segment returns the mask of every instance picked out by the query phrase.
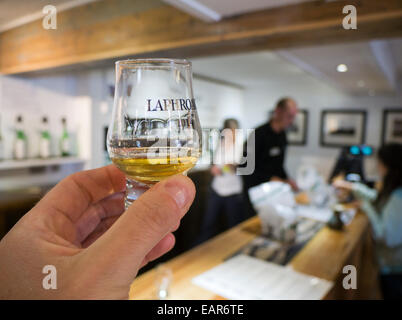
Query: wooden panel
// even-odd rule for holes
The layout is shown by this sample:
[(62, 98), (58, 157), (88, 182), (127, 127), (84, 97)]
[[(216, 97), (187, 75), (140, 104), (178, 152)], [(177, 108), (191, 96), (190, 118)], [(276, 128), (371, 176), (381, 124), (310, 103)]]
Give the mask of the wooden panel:
[[(41, 20), (10, 30), (0, 34), (0, 73), (20, 73), (75, 64), (127, 56), (159, 55), (184, 57), (273, 48), (281, 48), (308, 45), (363, 40), (373, 38), (398, 36), (402, 34), (402, 2), (398, 0), (335, 1), (331, 2), (318, 1), (271, 9), (234, 17), (217, 23), (205, 23), (156, 0), (108, 0), (93, 3), (59, 13), (57, 30), (43, 30)], [(358, 30), (344, 30), (341, 23), (344, 16), (342, 12), (343, 5), (353, 4), (357, 7), (358, 21)]]
[[(311, 241), (294, 257), (290, 263), (294, 269), (300, 272), (336, 282), (334, 288), (328, 295), (328, 299), (338, 298), (369, 297), (378, 297), (378, 286), (376, 276), (376, 269), (373, 259), (371, 248), (367, 243), (370, 239), (368, 231), (368, 218), (362, 213), (358, 213), (350, 224), (342, 232), (332, 230), (326, 227), (319, 231)], [(211, 292), (191, 283), (191, 279), (222, 262), (260, 234), (260, 219), (254, 217), (201, 245), (173, 259), (165, 264), (173, 273), (173, 280), (170, 290), (169, 299), (224, 299)], [(155, 299), (155, 268), (138, 277), (131, 286), (130, 299)], [(358, 291), (348, 292), (342, 288), (342, 270), (345, 265), (350, 263), (355, 264), (359, 272), (358, 279)]]

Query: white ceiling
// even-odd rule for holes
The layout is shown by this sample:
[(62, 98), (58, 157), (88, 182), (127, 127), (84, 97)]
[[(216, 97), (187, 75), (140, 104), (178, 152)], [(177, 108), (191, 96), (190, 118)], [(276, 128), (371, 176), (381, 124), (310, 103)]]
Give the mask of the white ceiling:
[[(307, 77), (312, 77), (350, 94), (367, 95), (394, 94), (396, 90), (392, 85), (374, 55), (369, 42), (330, 45), (278, 51), (264, 51), (249, 53), (196, 59), (192, 60), (194, 72), (203, 75), (234, 83), (245, 87), (262, 86), (276, 81), (278, 83), (294, 83), (300, 81), (306, 81)], [(402, 38), (388, 41), (394, 61), (389, 62), (391, 68), (398, 70), (397, 79), (402, 80)], [(337, 72), (336, 67), (342, 63), (347, 65), (348, 71), (344, 73)]]
[(281, 81), (286, 78), (301, 79), (305, 77), (305, 73), (294, 65), (284, 60), (274, 52), (261, 51), (258, 52), (210, 57), (196, 59), (192, 59), (193, 71), (198, 74), (230, 82), (245, 87), (252, 87), (266, 84), (272, 81)]
[(397, 69), (399, 76), (401, 76), (402, 74), (402, 43), (401, 39), (393, 39), (389, 41), (389, 42), (391, 50), (396, 61)]
[[(392, 93), (394, 89), (381, 68), (372, 50), (369, 42), (359, 42), (361, 43), (342, 44), (294, 49), (287, 51), (292, 55), (318, 71), (314, 76), (328, 81), (347, 92), (362, 94), (367, 93), (369, 89), (373, 93)], [(346, 64), (349, 71), (342, 73), (337, 71), (336, 68), (340, 64)], [(402, 53), (399, 53), (400, 58)]]
[(313, 1), (311, 0), (163, 0), (163, 1), (195, 16), (209, 22), (221, 20), (223, 18), (259, 10), (295, 4), (304, 2)]

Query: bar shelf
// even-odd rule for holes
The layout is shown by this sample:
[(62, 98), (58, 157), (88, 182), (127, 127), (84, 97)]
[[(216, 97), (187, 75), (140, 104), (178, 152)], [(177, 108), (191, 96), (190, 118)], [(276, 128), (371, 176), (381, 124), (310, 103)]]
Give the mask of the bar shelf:
[(80, 163), (84, 163), (86, 160), (81, 158), (75, 157), (51, 157), (53, 158), (46, 159), (34, 158), (30, 159), (18, 160), (4, 160), (0, 161), (0, 171), (4, 170), (23, 169), (25, 168), (42, 167), (60, 165)]

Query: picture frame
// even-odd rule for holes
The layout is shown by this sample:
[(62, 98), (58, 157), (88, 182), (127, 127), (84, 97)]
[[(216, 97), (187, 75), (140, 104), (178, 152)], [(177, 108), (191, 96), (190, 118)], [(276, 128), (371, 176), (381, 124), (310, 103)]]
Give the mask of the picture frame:
[(389, 143), (402, 143), (402, 108), (394, 108), (392, 109), (388, 108), (383, 110), (382, 125), (382, 145)]
[(289, 145), (302, 146), (307, 144), (308, 119), (309, 113), (308, 115), (308, 111), (304, 109), (300, 109), (298, 112), (292, 125), (288, 130), (287, 133), (287, 137), (288, 143)]
[(344, 109), (342, 110), (324, 110), (321, 112), (320, 135), (320, 142), (321, 146), (330, 147), (340, 147), (363, 144), (365, 143), (366, 129), (367, 111)]

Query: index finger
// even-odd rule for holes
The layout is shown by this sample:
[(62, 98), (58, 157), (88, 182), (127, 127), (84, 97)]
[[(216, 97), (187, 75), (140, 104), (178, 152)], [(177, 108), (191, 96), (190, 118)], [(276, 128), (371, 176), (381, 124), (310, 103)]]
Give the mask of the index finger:
[(125, 176), (118, 168), (113, 165), (108, 166), (96, 169), (78, 172), (71, 175), (64, 179), (53, 188), (37, 205), (43, 207), (61, 212), (73, 222), (76, 222), (84, 211), (91, 205), (114, 193), (125, 191)]

